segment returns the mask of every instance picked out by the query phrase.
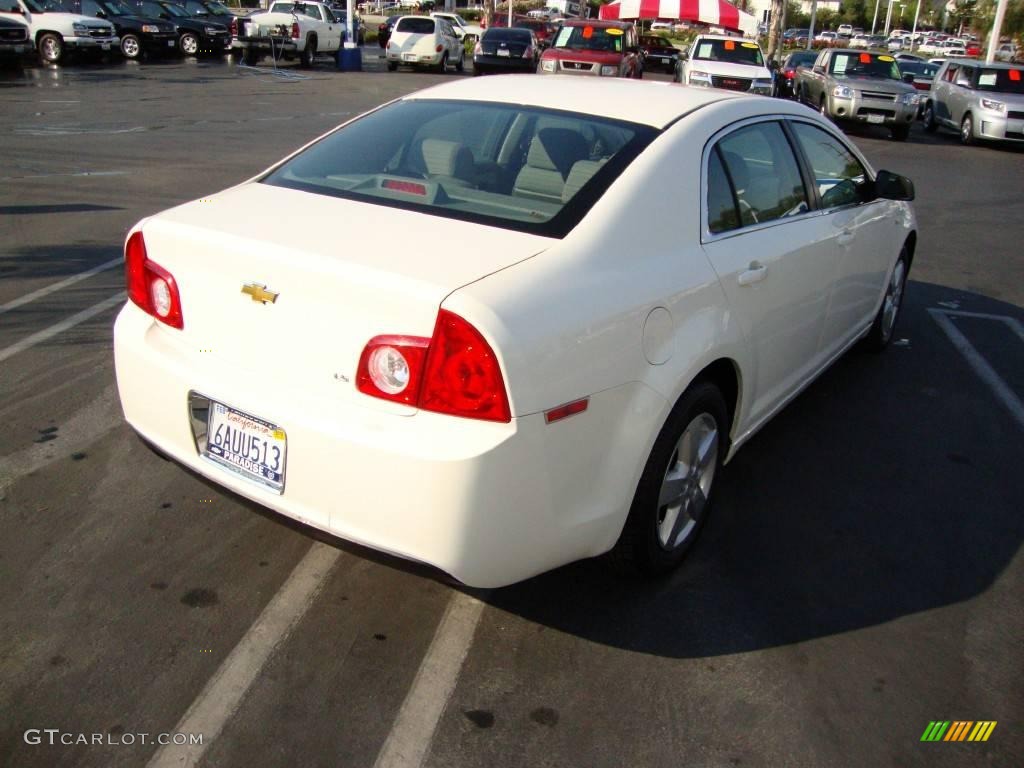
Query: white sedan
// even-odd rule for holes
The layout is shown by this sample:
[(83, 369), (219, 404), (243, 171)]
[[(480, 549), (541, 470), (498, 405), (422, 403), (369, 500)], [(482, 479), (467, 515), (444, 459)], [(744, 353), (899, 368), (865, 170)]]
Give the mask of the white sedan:
[[(664, 573), (682, 561), (712, 508), (718, 470), (756, 431), (859, 339), (881, 349), (892, 337), (917, 239), (910, 181), (872, 167), (833, 125), (798, 103), (659, 83), (510, 76), (496, 80), (464, 79), (410, 95), (344, 124), (246, 183), (144, 219), (125, 241), (129, 301), (115, 321), (115, 359), (120, 396), (127, 422), (157, 450), (241, 496), (340, 537), (438, 567), (471, 586), (502, 586), (578, 559), (608, 553), (648, 574)], [(338, 240), (339, 223), (365, 239)]]

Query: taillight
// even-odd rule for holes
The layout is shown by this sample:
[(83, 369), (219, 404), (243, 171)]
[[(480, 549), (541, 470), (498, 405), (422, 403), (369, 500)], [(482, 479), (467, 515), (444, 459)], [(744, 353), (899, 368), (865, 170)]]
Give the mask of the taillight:
[(442, 309), (439, 313), (432, 338), (401, 336), (378, 336), (370, 340), (361, 354), (356, 376), (356, 389), (368, 395), (416, 406), (421, 409), (469, 418), (505, 422), (511, 421), (510, 407), (498, 360), (487, 341), (469, 322), (457, 315)]
[(436, 46), (435, 51), (439, 53), (442, 52), (443, 48), (443, 46), (439, 44), (439, 45)]
[(300, 35), (300, 31), (299, 26), (297, 22), (293, 22), (291, 29), (291, 39), (299, 39)]
[(475, 43), (474, 50), (474, 55), (482, 55), (483, 52), (482, 45), (479, 41)]
[(532, 45), (526, 48), (522, 56), (525, 59), (533, 57), (533, 50)]
[(379, 336), (370, 340), (364, 349), (360, 359), (356, 377), (357, 390), (370, 395), (411, 405), (417, 404), (424, 362), (430, 339), (405, 336)]
[(183, 318), (180, 297), (175, 279), (169, 272), (148, 258), (142, 231), (137, 231), (130, 236), (125, 247), (126, 288), (129, 299), (146, 312), (158, 320), (172, 327), (183, 329)]
[(238, 37), (238, 30), (237, 17), (233, 17), (231, 21), (230, 20), (229, 30), (232, 37)]
[(794, 79), (795, 75), (795, 71), (793, 70), (785, 70), (784, 73), (785, 78), (788, 80)]

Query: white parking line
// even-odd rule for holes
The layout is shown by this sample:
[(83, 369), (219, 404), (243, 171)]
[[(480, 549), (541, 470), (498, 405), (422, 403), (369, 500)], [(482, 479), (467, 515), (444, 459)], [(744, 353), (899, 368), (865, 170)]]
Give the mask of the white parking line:
[(75, 284), (99, 273), (123, 264), (123, 257), (118, 257), (80, 273), (71, 276), (62, 280), (29, 293), (21, 297), (0, 305), (0, 315), (5, 313), (57, 291)]
[(955, 347), (963, 356), (976, 373), (990, 388), (996, 397), (1010, 412), (1020, 426), (1024, 429), (1024, 404), (1012, 389), (970, 342), (960, 329), (956, 327), (951, 318), (957, 316), (1002, 321), (1007, 325), (1024, 341), (1024, 331), (1020, 323), (1013, 318), (1005, 316), (980, 314), (929, 308), (928, 312), (946, 334)]
[(125, 301), (126, 293), (122, 291), (107, 299), (75, 314), (62, 321), (31, 335), (20, 341), (6, 348), (0, 350), (0, 363), (17, 354), (60, 334), (100, 313)]
[(203, 743), (198, 745), (166, 745), (160, 747), (149, 762), (146, 768), (166, 768), (196, 765), (238, 708), (244, 696), (273, 653), (305, 613), (323, 586), (341, 554), (338, 549), (316, 541), (295, 568), (287, 580), (222, 664), (173, 730), (177, 733), (203, 734)]
[(439, 721), (453, 692), (482, 614), (484, 604), (475, 598), (460, 592), (454, 592), (410, 689), (399, 711), (389, 735), (375, 761), (374, 768), (419, 768), (427, 756)]

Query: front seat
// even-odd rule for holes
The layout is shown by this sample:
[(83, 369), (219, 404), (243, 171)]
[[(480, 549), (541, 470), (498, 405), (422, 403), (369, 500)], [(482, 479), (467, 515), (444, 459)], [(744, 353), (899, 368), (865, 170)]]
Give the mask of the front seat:
[(566, 179), (574, 164), (589, 157), (589, 151), (585, 139), (575, 130), (554, 127), (540, 129), (532, 139), (527, 155), (526, 163), (517, 175), (513, 188), (513, 194), (525, 197), (561, 203)]

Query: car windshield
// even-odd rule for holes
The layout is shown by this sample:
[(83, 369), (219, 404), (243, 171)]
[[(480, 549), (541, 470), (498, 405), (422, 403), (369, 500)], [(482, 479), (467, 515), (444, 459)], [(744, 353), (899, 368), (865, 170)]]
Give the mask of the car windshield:
[(1016, 69), (1006, 69), (984, 68), (979, 71), (976, 88), (980, 91), (1020, 94), (1024, 93), (1024, 70)]
[[(129, 16), (134, 14), (133, 10), (119, 0), (99, 0), (96, 4), (105, 11), (108, 15), (121, 16)], [(83, 11), (87, 4), (83, 2)]]
[(484, 32), (483, 41), (487, 42), (500, 41), (512, 41), (524, 43), (528, 43), (532, 40), (530, 30), (513, 28), (499, 28), (493, 27), (488, 29)]
[(555, 48), (565, 49), (622, 52), (623, 48), (623, 30), (618, 28), (603, 28), (587, 25), (581, 26), (561, 27), (554, 43)]
[(811, 64), (816, 60), (818, 53), (811, 51), (813, 52), (804, 52), (791, 54), (787, 60), (785, 66), (794, 68)]
[(266, 176), (261, 183), (560, 238), (573, 228), (613, 181), (659, 132), (652, 127), (576, 113), (500, 104), (446, 100), (408, 99), (383, 107), (335, 131)]
[[(31, 13), (44, 13), (44, 8), (33, 0), (22, 0)], [(12, 9), (16, 7), (16, 3), (12, 3)]]
[(168, 4), (160, 6), (164, 11), (174, 17), (188, 17), (191, 15), (177, 4), (168, 3)]
[(425, 17), (406, 17), (400, 19), (396, 25), (394, 31), (396, 32), (416, 34), (433, 34), (435, 25), (433, 19)]
[(837, 76), (858, 77), (869, 77), (899, 80), (900, 76), (899, 70), (894, 57), (864, 52), (862, 53), (838, 53), (833, 55), (829, 67), (829, 72)]
[(712, 39), (710, 40), (701, 40), (696, 47), (693, 58), (699, 60), (715, 61), (763, 66), (763, 57), (759, 47), (756, 43), (737, 40)]

